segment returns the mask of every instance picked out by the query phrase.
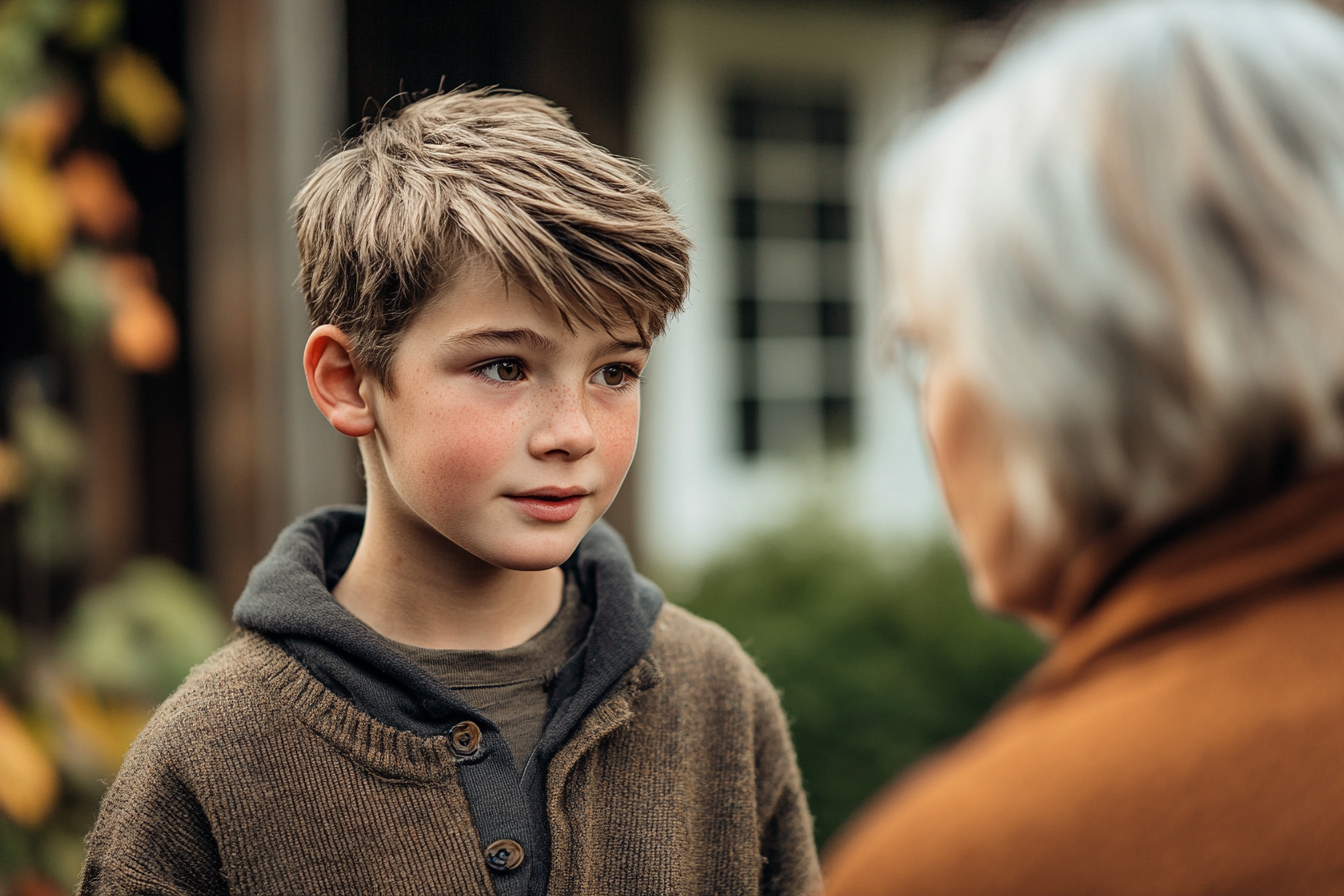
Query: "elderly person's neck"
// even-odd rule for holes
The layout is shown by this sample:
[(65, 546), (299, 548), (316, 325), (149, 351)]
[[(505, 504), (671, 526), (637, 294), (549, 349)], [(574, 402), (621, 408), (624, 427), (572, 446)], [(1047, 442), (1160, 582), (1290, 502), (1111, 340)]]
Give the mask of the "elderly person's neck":
[(1043, 635), (1055, 634), (1046, 595), (1052, 593), (1070, 545), (1029, 537), (1016, 505), (1009, 480), (1003, 436), (995, 418), (954, 357), (943, 357), (929, 369), (921, 391), (924, 423), (950, 515), (958, 532), (974, 598), (987, 611), (1021, 616)]
[(1296, 458), (1284, 454), (1263, 469), (1243, 470), (1219, 496), (1159, 524), (1135, 527), (1116, 524), (1090, 532), (1067, 526), (1039, 535), (1025, 522), (1011, 484), (1002, 429), (995, 414), (951, 354), (929, 369), (922, 388), (924, 422), (949, 511), (958, 532), (974, 598), (985, 611), (1022, 618), (1040, 636), (1052, 640), (1098, 605), (1135, 570), (1168, 547), (1227, 519), (1246, 515), (1296, 489), (1336, 475), (1330, 469), (1313, 476), (1304, 475)]

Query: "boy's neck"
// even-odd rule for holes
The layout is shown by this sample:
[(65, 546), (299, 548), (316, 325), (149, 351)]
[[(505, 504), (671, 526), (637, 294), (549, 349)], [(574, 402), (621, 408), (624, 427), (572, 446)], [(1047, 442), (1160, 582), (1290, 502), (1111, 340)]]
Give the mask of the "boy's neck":
[(564, 577), (559, 567), (537, 571), (508, 570), (490, 564), (463, 550), (427, 526), (396, 532), (371, 504), (362, 537), (350, 565), (332, 592), (343, 607), (383, 636), (404, 644), (440, 649), (500, 650), (522, 644), (541, 631), (560, 609)]

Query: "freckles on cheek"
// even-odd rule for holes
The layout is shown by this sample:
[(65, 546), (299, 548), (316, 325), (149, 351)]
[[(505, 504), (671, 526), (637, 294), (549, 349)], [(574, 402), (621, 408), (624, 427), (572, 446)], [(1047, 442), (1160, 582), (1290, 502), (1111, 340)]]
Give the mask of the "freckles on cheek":
[(622, 474), (632, 461), (636, 449), (638, 434), (639, 415), (638, 408), (616, 415), (599, 428), (599, 437), (603, 446), (603, 452), (612, 466), (620, 465)]
[(460, 413), (444, 414), (435, 422), (442, 435), (434, 444), (431, 456), (424, 458), (425, 466), (433, 469), (440, 484), (440, 494), (445, 497), (454, 497), (493, 477), (507, 464), (514, 449), (513, 429), (506, 416), (495, 410), (475, 410), (463, 409)]

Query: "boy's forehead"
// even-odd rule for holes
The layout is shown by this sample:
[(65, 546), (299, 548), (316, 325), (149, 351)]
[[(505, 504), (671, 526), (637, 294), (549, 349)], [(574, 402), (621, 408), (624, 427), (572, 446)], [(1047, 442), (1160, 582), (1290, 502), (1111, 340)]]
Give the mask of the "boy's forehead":
[(552, 295), (543, 290), (502, 274), (491, 268), (476, 265), (457, 276), (439, 290), (422, 311), (422, 316), (436, 317), (438, 324), (467, 335), (480, 331), (538, 330), (544, 332), (552, 343), (606, 341), (624, 344), (631, 348), (650, 348), (649, 321), (635, 319), (636, 310), (613, 300), (604, 319), (599, 319), (574, 300)]
[(617, 319), (603, 323), (580, 309), (561, 310), (553, 300), (507, 283), (500, 277), (477, 277), (459, 281), (455, 286), (442, 290), (420, 312), (411, 326), (432, 342), (455, 349), (496, 347), (507, 344), (539, 351), (561, 351), (578, 347), (590, 352), (649, 350), (649, 341), (633, 321)]

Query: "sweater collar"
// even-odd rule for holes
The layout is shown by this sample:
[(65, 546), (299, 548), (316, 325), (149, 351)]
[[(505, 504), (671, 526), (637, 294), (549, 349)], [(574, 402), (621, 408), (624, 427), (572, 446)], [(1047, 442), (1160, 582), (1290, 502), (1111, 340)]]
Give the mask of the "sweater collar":
[[(423, 735), (437, 734), (464, 718), (492, 724), (427, 672), (381, 642), (332, 596), (330, 589), (349, 565), (363, 528), (363, 507), (324, 508), (300, 519), (282, 531), (270, 553), (255, 567), (233, 613), (236, 624), (279, 643), (327, 687), (383, 723)], [(644, 654), (652, 640), (652, 626), (663, 602), (658, 588), (635, 572), (627, 550), (612, 527), (599, 520), (563, 567), (578, 582), (583, 598), (593, 604), (594, 618), (587, 640), (557, 676), (550, 717), (539, 748), (560, 744), (574, 725)]]
[(1033, 688), (1050, 687), (1072, 678), (1099, 657), (1146, 634), (1291, 581), (1306, 579), (1344, 558), (1344, 466), (1305, 477), (1257, 504), (1195, 523), (1174, 526), (1147, 540), (1112, 535), (1086, 547), (1061, 571), (1051, 604), (1052, 621), (1061, 633), (1050, 654), (1030, 678)]

